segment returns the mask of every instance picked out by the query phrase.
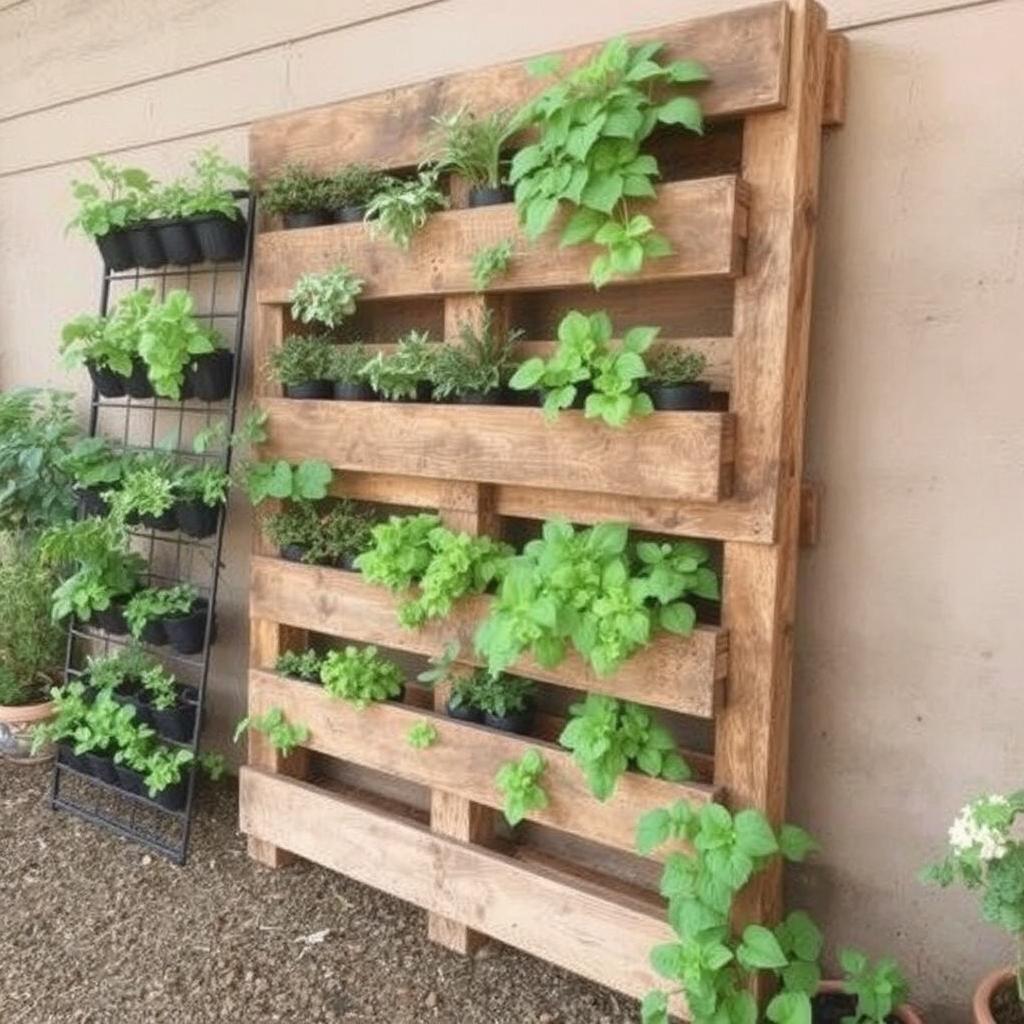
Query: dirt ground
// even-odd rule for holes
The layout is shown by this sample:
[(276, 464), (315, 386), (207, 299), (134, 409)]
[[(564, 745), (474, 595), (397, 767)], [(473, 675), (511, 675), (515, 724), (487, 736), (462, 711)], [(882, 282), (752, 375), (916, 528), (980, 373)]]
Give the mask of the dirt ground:
[(248, 860), (237, 824), (234, 783), (220, 784), (200, 800), (189, 865), (182, 869), (76, 819), (50, 812), (47, 802), (48, 767), (17, 768), (0, 761), (0, 1023), (5, 1024), (233, 1024), (352, 1022), (359, 1024), (619, 1024), (640, 1018), (635, 1003), (522, 954), (494, 945), (475, 959), (463, 959), (426, 941), (424, 915), (418, 910), (325, 870), (306, 864), (275, 873)]

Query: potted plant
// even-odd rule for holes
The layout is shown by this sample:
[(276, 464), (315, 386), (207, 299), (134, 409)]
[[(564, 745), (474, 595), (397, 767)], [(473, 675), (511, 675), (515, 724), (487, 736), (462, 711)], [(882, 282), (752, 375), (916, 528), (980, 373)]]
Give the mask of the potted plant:
[(355, 560), (370, 544), (373, 524), (370, 514), (359, 507), (355, 502), (344, 499), (334, 503), (319, 516), (317, 531), (312, 538), (306, 554), (307, 559), (317, 564), (323, 564), (355, 572)]
[(981, 796), (961, 809), (949, 831), (949, 849), (943, 860), (925, 869), (924, 881), (946, 887), (957, 883), (980, 894), (982, 915), (985, 920), (1006, 930), (1014, 940), (1016, 958), (1014, 966), (996, 970), (982, 980), (974, 994), (973, 1013), (976, 1024), (1016, 1024), (1024, 1014), (1024, 840), (1014, 833), (1015, 823), (1024, 811), (1024, 790), (1007, 795), (995, 794)]
[(386, 177), (381, 171), (364, 164), (357, 163), (346, 166), (329, 180), (326, 189), (326, 207), (331, 211), (334, 221), (340, 223), (358, 222), (364, 219), (369, 202), (385, 183)]
[(190, 162), (193, 174), (180, 208), (181, 214), (188, 218), (188, 224), (194, 234), (203, 257), (212, 262), (229, 262), (239, 260), (244, 256), (246, 240), (246, 221), (237, 204), (232, 188), (247, 188), (250, 178), (244, 169), (227, 161), (214, 147), (202, 151)]
[(655, 351), (647, 359), (647, 376), (645, 388), (655, 410), (699, 411), (708, 409), (710, 404), (710, 387), (708, 383), (699, 379), (706, 369), (706, 358), (701, 352), (671, 348), (663, 348)]
[(58, 762), (78, 772), (88, 773), (88, 767), (83, 757), (75, 753), (74, 733), (84, 719), (88, 709), (85, 686), (81, 681), (73, 680), (61, 687), (53, 687), (50, 691), (52, 714), (31, 727), (31, 744), (29, 752), (30, 757), (45, 757), (48, 749), (56, 747)]
[(399, 339), (395, 350), (390, 355), (380, 351), (364, 365), (362, 372), (376, 395), (388, 401), (409, 402), (424, 402), (430, 399), (436, 354), (436, 347), (431, 345), (429, 333), (412, 330)]
[(313, 503), (308, 501), (293, 501), (276, 511), (265, 516), (262, 521), (262, 528), (269, 541), (277, 548), (280, 556), (287, 561), (298, 562), (310, 562), (309, 553), (317, 539), (319, 531), (319, 515)]
[(197, 712), (196, 693), (194, 688), (179, 686), (174, 676), (159, 666), (153, 666), (141, 676), (141, 695), (148, 707), (153, 724), (160, 736), (177, 742), (190, 743), (194, 737)]
[(23, 764), (53, 757), (52, 740), (33, 750), (32, 736), (35, 726), (50, 721), (55, 713), (51, 693), (64, 654), (65, 632), (49, 615), (51, 594), (56, 582), (52, 570), (43, 564), (35, 540), (0, 534), (0, 757)]
[(435, 163), (440, 171), (458, 174), (469, 183), (468, 206), (473, 207), (512, 202), (512, 191), (504, 184), (501, 153), (512, 131), (511, 117), (507, 111), (498, 110), (482, 118), (464, 108), (452, 114), (434, 118), (435, 129), (429, 142), (430, 152), (428, 159)]
[(371, 234), (375, 237), (382, 233), (388, 236), (395, 244), (404, 249), (408, 249), (414, 236), (425, 224), (430, 213), (446, 208), (448, 202), (438, 188), (438, 173), (436, 169), (422, 170), (414, 180), (388, 178), (367, 206), (365, 217), (370, 223)]
[(334, 385), (330, 377), (333, 349), (329, 337), (322, 335), (289, 335), (270, 355), (267, 367), (269, 376), (281, 384), (285, 398), (304, 400), (323, 400), (333, 398)]
[(157, 188), (154, 205), (157, 218), (151, 223), (156, 231), (168, 263), (177, 266), (189, 266), (202, 262), (204, 258), (198, 240), (184, 211), (193, 194), (184, 180), (177, 180)]
[(111, 508), (102, 494), (118, 488), (124, 471), (124, 459), (122, 454), (114, 450), (108, 441), (100, 437), (80, 438), (71, 449), (64, 461), (64, 468), (72, 477), (75, 495), (83, 516), (106, 516)]
[(353, 315), (356, 309), (356, 298), (362, 291), (364, 282), (344, 265), (339, 265), (333, 269), (322, 273), (307, 273), (300, 276), (290, 294), (291, 314), (294, 319), (306, 324), (317, 323), (331, 330), (340, 326), (344, 320)]
[(226, 504), (230, 478), (225, 471), (214, 465), (198, 464), (181, 467), (176, 478), (176, 490), (178, 498), (174, 508), (174, 515), (179, 529), (188, 536), (198, 539), (203, 539), (216, 534), (221, 510)]
[(122, 473), (121, 486), (110, 498), (111, 508), (129, 525), (140, 524), (148, 529), (169, 532), (178, 528), (175, 508), (179, 497), (178, 474), (177, 468), (169, 455), (162, 453), (136, 454), (128, 462)]
[(145, 762), (152, 749), (156, 733), (150, 724), (140, 722), (125, 722), (117, 738), (117, 749), (113, 756), (113, 764), (118, 786), (125, 791), (137, 796), (142, 796), (145, 792)]
[(118, 781), (113, 759), (129, 726), (134, 724), (135, 712), (134, 706), (118, 704), (109, 690), (99, 690), (88, 705), (85, 715), (74, 731), (74, 752), (78, 757), (83, 758), (88, 771), (95, 777), (111, 785), (117, 785)]
[(319, 684), (322, 660), (318, 652), (311, 648), (301, 652), (287, 651), (281, 653), (277, 658), (274, 665), (274, 671), (290, 678)]
[(152, 658), (136, 646), (132, 645), (102, 657), (88, 657), (85, 679), (88, 683), (88, 689), (94, 693), (103, 690), (109, 691), (117, 703), (130, 705), (135, 708), (137, 720), (141, 723), (150, 724), (149, 707), (142, 698), (142, 676), (156, 664)]
[(352, 401), (372, 401), (375, 397), (373, 389), (365, 378), (364, 371), (368, 357), (364, 346), (360, 343), (348, 343), (330, 346), (326, 378), (331, 382), (334, 399)]
[(517, 329), (506, 333), (495, 326), (493, 310), (486, 309), (476, 323), (468, 319), (462, 321), (458, 329), (459, 343), (438, 346), (432, 368), (433, 398), (440, 401), (449, 399), (459, 404), (501, 404), (504, 384), (509, 378), (512, 364), (512, 346), (523, 334)]
[(329, 695), (346, 701), (361, 710), (375, 702), (401, 699), (404, 691), (402, 672), (397, 664), (381, 655), (374, 646), (357, 647), (349, 644), (342, 650), (334, 649), (327, 652), (321, 666), (320, 678), (325, 690)]
[(190, 775), (195, 757), (191, 750), (157, 745), (145, 758), (142, 768), (142, 772), (146, 795), (164, 810), (176, 813), (183, 809), (186, 802)]
[[(169, 643), (180, 655), (196, 655), (203, 650), (210, 608), (208, 599), (199, 595), (197, 588), (190, 584), (182, 584), (168, 589), (163, 596), (164, 610), (160, 619)], [(214, 642), (216, 633), (215, 620), (210, 625), (210, 644)]]
[(109, 332), (106, 318), (93, 315), (81, 315), (63, 326), (59, 348), (65, 366), (71, 369), (84, 364), (99, 395), (105, 398), (123, 398), (127, 392), (127, 381), (133, 370), (133, 359), (137, 352), (137, 340)]
[(502, 673), (492, 677), (484, 670), (479, 670), (473, 690), (473, 700), (483, 713), (483, 723), (489, 727), (516, 734), (528, 734), (533, 725), (535, 684), (532, 680)]
[(301, 165), (289, 165), (265, 183), (262, 190), (262, 206), (267, 213), (280, 216), (285, 229), (290, 229), (317, 226), (330, 223), (332, 218), (328, 208), (331, 201), (331, 185), (330, 180), (317, 175)]

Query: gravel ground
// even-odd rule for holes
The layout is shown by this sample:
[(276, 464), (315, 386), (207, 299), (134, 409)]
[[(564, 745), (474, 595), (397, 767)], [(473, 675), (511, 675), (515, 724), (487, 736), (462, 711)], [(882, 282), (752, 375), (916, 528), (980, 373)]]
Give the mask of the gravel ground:
[(73, 818), (51, 813), (46, 803), (48, 767), (15, 767), (0, 761), (0, 1020), (5, 1024), (237, 1024), (345, 1022), (403, 1024), (622, 1024), (639, 1019), (635, 1003), (506, 947), (489, 946), (476, 959), (463, 959), (428, 942), (423, 912), (311, 864), (274, 872), (249, 861), (237, 825), (234, 784), (221, 785), (200, 800), (189, 865), (181, 869)]

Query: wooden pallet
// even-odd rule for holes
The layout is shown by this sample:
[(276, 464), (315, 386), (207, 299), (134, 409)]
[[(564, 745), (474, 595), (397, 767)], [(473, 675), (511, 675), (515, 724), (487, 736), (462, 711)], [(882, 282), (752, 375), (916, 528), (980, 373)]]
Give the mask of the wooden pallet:
[[(609, 309), (617, 326), (662, 322), (666, 345), (696, 347), (706, 354), (720, 412), (656, 414), (618, 432), (570, 412), (548, 425), (535, 409), (290, 401), (269, 383), (257, 383), (256, 398), (270, 414), (267, 455), (326, 458), (336, 470), (334, 493), (362, 500), (437, 510), (453, 528), (500, 536), (506, 519), (626, 520), (636, 529), (722, 541), (724, 580), (722, 626), (700, 626), (689, 639), (663, 635), (609, 678), (598, 678), (574, 655), (553, 670), (525, 660), (516, 671), (567, 690), (602, 692), (714, 723), (714, 756), (694, 757), (700, 781), (676, 784), (629, 774), (607, 804), (592, 799), (568, 754), (551, 742), (559, 723), (544, 719), (529, 740), (453, 721), (429, 706), (442, 698), (410, 686), (405, 701), (354, 712), (316, 687), (276, 676), (271, 669), (279, 651), (303, 643), (310, 631), (420, 654), (437, 654), (452, 637), (463, 641), (463, 658), (489, 598), (464, 599), (449, 619), (412, 632), (397, 624), (394, 598), (355, 574), (282, 562), (257, 538), (252, 570), (250, 708), (256, 714), (275, 706), (312, 729), (307, 746), (285, 759), (254, 734), (241, 786), (242, 823), (253, 857), (275, 867), (297, 854), (427, 908), (432, 939), (467, 952), (485, 935), (506, 942), (636, 997), (656, 983), (646, 953), (669, 934), (656, 896), (501, 839), (496, 827), (496, 767), (534, 745), (545, 753), (550, 806), (530, 816), (536, 825), (628, 854), (638, 814), (677, 799), (758, 807), (777, 823), (784, 815), (796, 564), (799, 541), (817, 528), (815, 491), (801, 488), (805, 383), (821, 129), (843, 118), (845, 41), (827, 33), (824, 10), (807, 0), (791, 0), (670, 26), (637, 36), (665, 40), (669, 55), (704, 61), (713, 77), (702, 98), (712, 131), (658, 158), (675, 172), (659, 187), (654, 218), (676, 252), (594, 295), (588, 288), (589, 252), (559, 249), (553, 235), (526, 249), (511, 206), (466, 210), (461, 183), (453, 184), (451, 210), (433, 216), (408, 253), (369, 237), (361, 224), (260, 232), (256, 246), (256, 361), (259, 366), (290, 329), (286, 297), (299, 274), (345, 263), (366, 280), (360, 315), (373, 329), (433, 325), (451, 336), (460, 319), (487, 306), (505, 322), (530, 324), (522, 354), (548, 352), (558, 305)], [(417, 163), (433, 116), (467, 105), (479, 112), (520, 103), (537, 89), (519, 61), (261, 122), (251, 130), (251, 164), (261, 177), (297, 160), (325, 172), (355, 160), (397, 170)], [(361, 794), (309, 781), (311, 752), (400, 779), (430, 793), (425, 821)], [(467, 269), (472, 250), (507, 237), (527, 253), (485, 298), (473, 295)], [(768, 873), (744, 890), (740, 919), (769, 920), (779, 914), (780, 878)], [(424, 718), (436, 725), (441, 741), (426, 752), (412, 751), (404, 740), (411, 724)], [(596, 49), (590, 44), (567, 52), (569, 63), (582, 62)]]

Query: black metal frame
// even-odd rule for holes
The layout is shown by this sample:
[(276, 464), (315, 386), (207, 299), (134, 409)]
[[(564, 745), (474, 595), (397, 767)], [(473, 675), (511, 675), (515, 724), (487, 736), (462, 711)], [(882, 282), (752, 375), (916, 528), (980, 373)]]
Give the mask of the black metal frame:
[[(101, 414), (122, 412), (121, 445), (125, 450), (165, 450), (157, 444), (157, 423), (161, 413), (177, 413), (176, 455), (205, 462), (219, 459), (226, 472), (230, 470), (232, 454), (230, 439), (221, 451), (199, 455), (182, 447), (187, 421), (194, 432), (224, 418), (229, 439), (235, 428), (256, 214), (256, 194), (236, 191), (235, 198), (246, 201), (247, 228), (242, 262), (204, 263), (193, 267), (113, 272), (105, 266), (101, 285), (100, 314), (108, 313), (112, 285), (124, 283), (126, 292), (156, 286), (162, 299), (169, 285), (191, 291), (200, 281), (209, 281), (209, 311), (195, 313), (196, 318), (211, 325), (220, 320), (234, 320), (233, 345), (234, 360), (230, 395), (224, 402), (207, 404), (193, 399), (176, 403), (163, 399), (101, 398), (94, 385), (90, 407), (89, 436), (101, 432)], [(194, 805), (197, 772), (195, 764), (189, 773), (185, 806), (181, 811), (169, 811), (143, 796), (134, 795), (56, 759), (50, 801), (52, 809), (65, 811), (138, 843), (182, 865), (187, 859)], [(198, 755), (208, 677), (227, 508), (223, 506), (213, 540), (192, 539), (179, 532), (167, 533), (137, 527), (129, 535), (148, 548), (149, 579), (168, 583), (191, 581), (208, 600), (203, 649), (200, 655), (184, 656), (163, 648), (148, 648), (148, 653), (170, 665), (176, 676), (184, 668), (198, 677), (187, 681), (199, 691), (192, 742), (179, 744), (161, 737), (161, 742), (186, 747)], [(101, 653), (134, 642), (76, 622), (72, 616), (67, 636), (64, 681), (79, 677), (84, 653)], [(238, 275), (235, 310), (217, 310), (217, 279)], [(150, 417), (149, 445), (131, 444), (134, 412)], [(154, 571), (154, 555), (172, 545), (173, 572), (168, 576)], [(192, 577), (196, 551), (208, 557), (208, 577), (205, 586)], [(183, 553), (188, 551), (187, 566), (183, 568)]]

